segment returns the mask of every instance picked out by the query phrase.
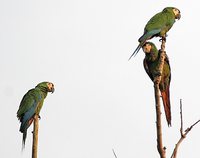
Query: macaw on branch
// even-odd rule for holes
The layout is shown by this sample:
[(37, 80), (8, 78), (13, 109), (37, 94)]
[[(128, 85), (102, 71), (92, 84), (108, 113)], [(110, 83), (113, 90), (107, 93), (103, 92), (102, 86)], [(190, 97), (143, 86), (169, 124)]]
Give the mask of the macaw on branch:
[[(144, 68), (146, 72), (150, 78), (153, 82), (155, 81), (156, 77), (160, 75), (159, 69), (160, 57), (160, 51), (158, 51), (155, 45), (151, 42), (146, 42), (143, 46), (142, 48), (145, 54), (145, 57), (143, 61)], [(161, 80), (159, 86), (163, 102), (166, 118), (169, 127), (170, 125), (171, 127), (171, 113), (170, 96), (170, 92), (169, 87), (170, 89), (171, 73), (169, 61), (167, 56), (166, 55), (161, 76)]]
[(179, 20), (181, 17), (180, 10), (174, 7), (167, 7), (163, 9), (163, 11), (158, 13), (151, 18), (147, 23), (144, 29), (144, 33), (143, 34), (138, 40), (139, 44), (135, 51), (134, 52), (130, 57), (129, 60), (130, 60), (132, 56), (137, 54), (142, 47), (146, 41), (154, 37), (160, 37), (165, 39), (166, 38), (166, 34), (171, 28), (177, 19)]
[(27, 130), (32, 123), (35, 115), (39, 115), (41, 109), (43, 105), (44, 100), (46, 97), (48, 92), (54, 92), (54, 87), (53, 83), (47, 82), (41, 82), (34, 88), (28, 91), (23, 97), (20, 104), (19, 108), (17, 112), (17, 116), (21, 123), (20, 130), (21, 133), (23, 133), (23, 147), (25, 147), (26, 136), (27, 134)]

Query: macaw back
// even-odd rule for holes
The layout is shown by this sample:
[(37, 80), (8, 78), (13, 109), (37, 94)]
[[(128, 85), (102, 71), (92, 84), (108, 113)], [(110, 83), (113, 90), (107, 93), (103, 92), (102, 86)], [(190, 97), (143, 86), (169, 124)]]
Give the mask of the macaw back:
[(140, 42), (145, 41), (150, 38), (156, 37), (158, 36), (163, 37), (171, 28), (175, 22), (175, 14), (174, 16), (173, 12), (166, 11), (162, 11), (153, 16), (147, 23), (144, 29), (144, 33), (143, 36), (140, 37), (138, 41)]
[[(31, 89), (25, 94), (20, 104), (19, 108), (17, 112), (17, 116), (21, 123), (20, 130), (22, 133), (31, 125), (33, 116), (37, 113), (38, 115), (41, 108), (41, 103), (43, 103), (44, 98), (41, 94), (40, 90), (36, 89)], [(40, 105), (40, 109), (36, 108)], [(37, 109), (39, 110), (36, 111), (36, 109)]]
[(170, 85), (171, 77), (171, 72), (169, 62), (165, 60), (163, 67), (163, 72), (162, 73), (160, 85), (160, 89), (161, 91), (165, 91)]

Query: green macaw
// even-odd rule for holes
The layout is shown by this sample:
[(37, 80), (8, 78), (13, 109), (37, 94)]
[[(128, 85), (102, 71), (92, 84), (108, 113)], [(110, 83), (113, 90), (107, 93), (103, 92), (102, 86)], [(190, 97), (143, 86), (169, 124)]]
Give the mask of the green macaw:
[(142, 36), (138, 39), (139, 43), (138, 47), (136, 49), (132, 55), (130, 56), (129, 60), (130, 60), (132, 56), (137, 54), (142, 46), (143, 46), (146, 41), (154, 37), (158, 37), (158, 36), (164, 39), (166, 38), (166, 34), (171, 28), (175, 22), (176, 18), (177, 19), (179, 20), (181, 17), (180, 10), (174, 7), (167, 7), (163, 9), (163, 11), (158, 13), (151, 18), (147, 23), (144, 29), (144, 32)]
[(23, 148), (25, 147), (25, 143), (27, 132), (27, 130), (32, 123), (35, 115), (39, 115), (41, 109), (43, 105), (44, 100), (46, 97), (48, 92), (54, 92), (54, 87), (53, 83), (47, 82), (41, 82), (34, 88), (28, 91), (23, 97), (20, 104), (19, 108), (17, 112), (17, 116), (21, 123), (20, 130), (21, 133), (23, 133), (23, 138), (22, 142)]
[[(145, 57), (143, 61), (144, 68), (146, 72), (150, 78), (153, 82), (160, 73), (159, 70), (159, 66), (160, 60), (159, 62), (160, 55), (160, 51), (158, 51), (155, 45), (151, 42), (146, 42), (143, 46), (142, 48), (145, 54)], [(170, 125), (171, 127), (171, 115), (170, 96), (170, 92), (169, 87), (170, 89), (171, 73), (169, 61), (167, 56), (166, 56), (163, 67), (163, 71), (161, 75), (161, 81), (159, 85), (159, 87), (161, 94), (163, 102), (166, 118), (169, 127)]]

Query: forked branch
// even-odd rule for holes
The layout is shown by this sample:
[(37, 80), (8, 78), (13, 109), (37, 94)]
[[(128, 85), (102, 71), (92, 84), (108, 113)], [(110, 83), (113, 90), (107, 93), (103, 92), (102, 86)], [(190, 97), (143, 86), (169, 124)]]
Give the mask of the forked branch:
[(180, 114), (181, 124), (180, 133), (181, 137), (180, 138), (175, 146), (175, 147), (172, 154), (171, 158), (176, 158), (177, 156), (177, 152), (180, 145), (182, 141), (186, 138), (187, 134), (191, 131), (194, 126), (200, 122), (200, 120), (197, 121), (189, 127), (183, 132), (183, 121), (182, 106), (182, 100), (180, 100)]

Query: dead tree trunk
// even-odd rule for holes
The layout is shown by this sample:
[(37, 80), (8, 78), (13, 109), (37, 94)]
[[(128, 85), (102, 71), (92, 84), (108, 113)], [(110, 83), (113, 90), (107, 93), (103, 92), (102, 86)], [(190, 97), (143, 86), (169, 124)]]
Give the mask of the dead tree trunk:
[(37, 154), (38, 140), (38, 134), (39, 122), (38, 115), (35, 115), (34, 118), (34, 124), (33, 133), (33, 137), (32, 152), (32, 158), (37, 158)]

